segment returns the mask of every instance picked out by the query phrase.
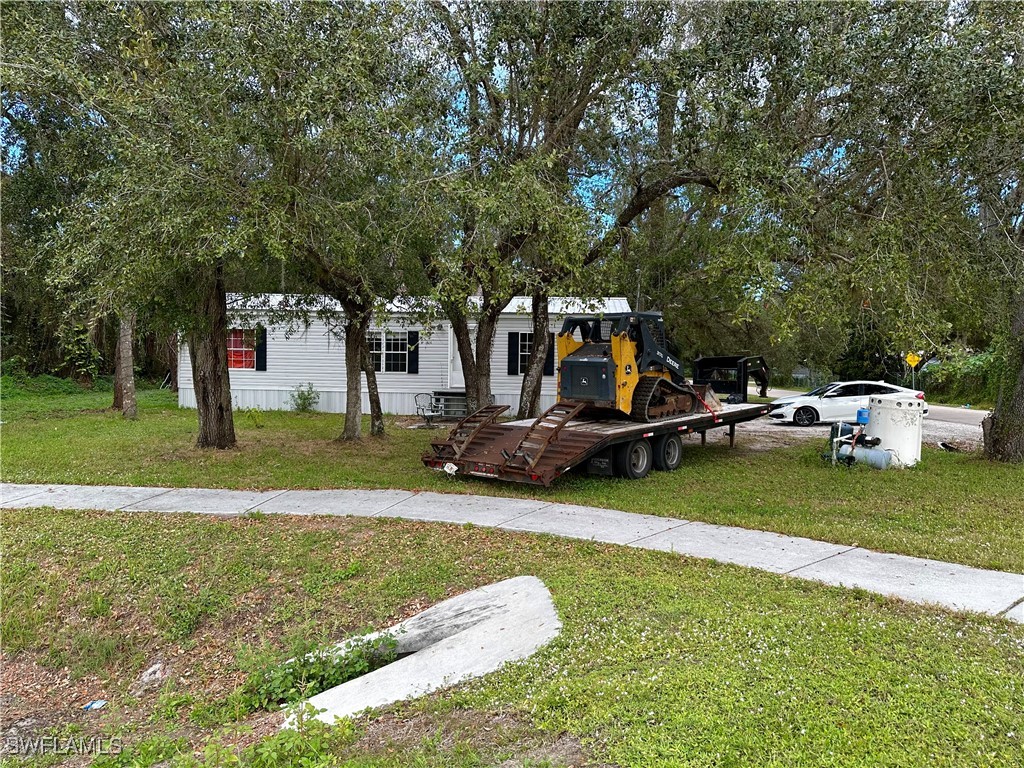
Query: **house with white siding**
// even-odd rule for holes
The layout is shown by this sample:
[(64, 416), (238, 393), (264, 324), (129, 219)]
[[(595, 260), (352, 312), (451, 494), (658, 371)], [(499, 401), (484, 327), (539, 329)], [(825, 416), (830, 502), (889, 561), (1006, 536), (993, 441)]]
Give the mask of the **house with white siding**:
[[(255, 407), (265, 410), (290, 410), (292, 394), (297, 387), (313, 386), (319, 393), (319, 411), (344, 413), (346, 396), (345, 348), (340, 307), (324, 298), (321, 312), (306, 315), (295, 309), (295, 319), (288, 319), (291, 297), (277, 294), (251, 298), (229, 297), (231, 324), (228, 343), (229, 376), (235, 408)], [(394, 414), (415, 414), (417, 393), (447, 393), (464, 391), (465, 385), (455, 338), (447, 319), (424, 326), (418, 314), (401, 304), (389, 305), (385, 320), (374, 324), (368, 334), (383, 411)], [(531, 297), (515, 297), (499, 318), (492, 356), (492, 386), (495, 402), (517, 409), (524, 372), (533, 342)], [(630, 311), (627, 299), (610, 297), (587, 301), (571, 298), (552, 298), (549, 303), (550, 333), (558, 333), (565, 315)], [(188, 346), (179, 345), (178, 386), (179, 406), (193, 408), (196, 404)], [(551, 343), (542, 386), (541, 409), (549, 407), (556, 402), (556, 349)], [(369, 409), (364, 376), (363, 409)]]

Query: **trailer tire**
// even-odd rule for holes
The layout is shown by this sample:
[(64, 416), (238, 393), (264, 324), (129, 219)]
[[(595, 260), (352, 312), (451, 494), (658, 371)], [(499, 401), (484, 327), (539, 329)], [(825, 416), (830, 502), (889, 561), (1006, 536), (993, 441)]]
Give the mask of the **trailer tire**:
[(653, 451), (650, 443), (646, 438), (637, 439), (618, 447), (616, 453), (616, 468), (618, 476), (627, 479), (642, 479), (648, 475), (653, 465)]
[(657, 439), (653, 446), (654, 458), (654, 469), (661, 471), (673, 471), (678, 468), (682, 460), (682, 441), (678, 434), (669, 433)]

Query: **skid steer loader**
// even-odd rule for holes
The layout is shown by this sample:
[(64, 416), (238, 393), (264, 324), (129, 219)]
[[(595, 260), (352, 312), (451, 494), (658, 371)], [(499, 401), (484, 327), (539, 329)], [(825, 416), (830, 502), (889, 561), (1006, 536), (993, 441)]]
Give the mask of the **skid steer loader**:
[(567, 317), (557, 338), (559, 365), (558, 400), (585, 404), (589, 410), (602, 410), (623, 414), (636, 421), (647, 422), (675, 416), (720, 409), (720, 405), (708, 387), (694, 385), (687, 381), (681, 361), (668, 350), (662, 314), (653, 312), (633, 312), (617, 314)]

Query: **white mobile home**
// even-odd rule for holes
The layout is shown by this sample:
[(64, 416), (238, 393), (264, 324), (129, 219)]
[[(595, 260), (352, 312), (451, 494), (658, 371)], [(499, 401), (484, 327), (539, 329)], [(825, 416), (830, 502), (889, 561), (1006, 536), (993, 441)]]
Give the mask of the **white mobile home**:
[[(346, 393), (344, 341), (340, 332), (341, 309), (331, 303), (333, 317), (313, 319), (307, 324), (280, 320), (290, 302), (288, 296), (272, 295), (246, 302), (232, 298), (228, 353), (232, 396), (235, 407), (274, 410), (290, 409), (294, 388), (311, 384), (320, 394), (318, 409), (329, 412), (344, 412)], [(385, 323), (373, 327), (369, 335), (383, 410), (393, 414), (414, 414), (416, 393), (465, 390), (457, 344), (447, 319), (427, 328), (416, 321), (414, 314), (400, 306), (391, 306)], [(496, 403), (518, 407), (523, 375), (532, 342), (532, 303), (529, 297), (515, 297), (498, 321), (492, 360), (492, 388)], [(587, 302), (570, 298), (552, 298), (549, 304), (551, 333), (557, 333), (566, 314), (631, 311), (625, 298), (605, 298)], [(188, 345), (180, 345), (178, 373), (179, 406), (196, 407)], [(552, 343), (542, 388), (541, 409), (551, 406), (556, 401), (555, 351)], [(363, 408), (368, 409), (367, 394), (363, 391)]]

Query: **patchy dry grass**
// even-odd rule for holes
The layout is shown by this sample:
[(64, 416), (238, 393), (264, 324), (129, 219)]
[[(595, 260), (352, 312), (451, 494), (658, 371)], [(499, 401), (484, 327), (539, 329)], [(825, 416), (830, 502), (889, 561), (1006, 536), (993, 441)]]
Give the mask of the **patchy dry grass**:
[[(5, 512), (2, 531), (5, 725), (34, 718), (33, 729), (116, 736), (132, 749), (115, 764), (153, 764), (171, 757), (186, 765), (197, 748), (205, 764), (310, 765), (399, 766), (410, 765), (578, 764), (585, 759), (625, 766), (1016, 765), (1024, 723), (1024, 627), (1000, 620), (931, 610), (872, 595), (669, 554), (469, 527), (359, 518), (252, 517), (235, 518), (25, 510)], [(252, 669), (365, 629), (385, 627), (446, 597), (502, 578), (529, 573), (548, 583), (565, 624), (564, 633), (535, 657), (469, 685), (326, 732), (312, 730), (290, 741), (275, 735), (280, 715), (209, 721), (208, 714)], [(171, 674), (155, 687), (137, 690), (138, 674), (159, 659)], [(112, 703), (95, 714), (80, 711), (83, 702), (104, 697)]]

